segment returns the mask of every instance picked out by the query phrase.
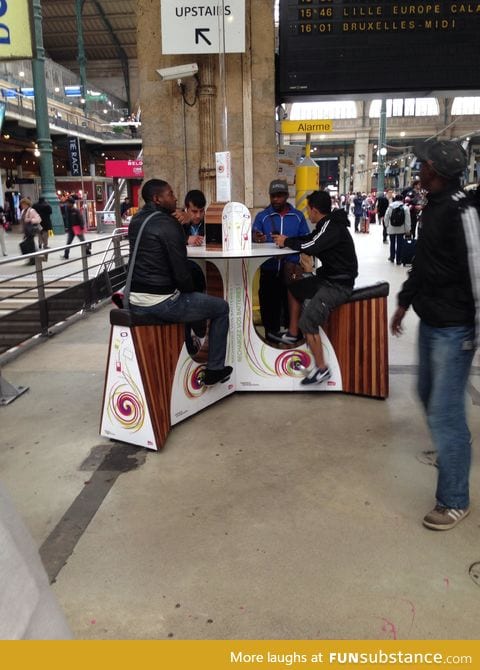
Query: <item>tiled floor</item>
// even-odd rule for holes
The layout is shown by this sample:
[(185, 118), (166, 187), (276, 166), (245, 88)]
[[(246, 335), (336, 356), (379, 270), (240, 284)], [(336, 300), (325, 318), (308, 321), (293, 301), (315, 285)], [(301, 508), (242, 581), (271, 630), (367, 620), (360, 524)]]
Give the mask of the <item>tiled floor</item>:
[[(36, 539), (60, 601), (75, 635), (81, 638), (201, 638), (478, 639), (480, 632), (478, 616), (479, 587), (468, 568), (480, 560), (479, 465), (474, 457), (471, 480), (473, 507), (471, 516), (449, 533), (435, 533), (422, 527), (421, 518), (433, 506), (436, 469), (417, 460), (418, 452), (431, 446), (415, 391), (417, 318), (409, 313), (403, 338), (390, 338), (390, 397), (386, 402), (337, 394), (236, 394), (174, 428), (162, 454), (112, 444), (98, 435), (108, 334), (108, 310), (102, 309), (8, 364), (1, 372), (10, 382), (30, 386), (29, 392), (1, 411), (0, 475)], [(390, 265), (379, 226), (371, 226), (369, 235), (354, 235), (360, 262), (359, 285), (385, 279), (391, 283), (390, 313), (406, 269)], [(468, 397), (475, 456), (478, 449), (480, 388), (477, 359)]]

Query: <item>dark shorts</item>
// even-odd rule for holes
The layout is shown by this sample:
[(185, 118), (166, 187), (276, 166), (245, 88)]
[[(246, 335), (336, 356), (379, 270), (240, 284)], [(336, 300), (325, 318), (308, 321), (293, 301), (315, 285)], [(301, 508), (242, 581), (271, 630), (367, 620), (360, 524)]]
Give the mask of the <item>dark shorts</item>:
[(304, 334), (314, 334), (318, 333), (318, 328), (325, 324), (332, 310), (347, 301), (351, 294), (353, 289), (347, 286), (313, 276), (289, 284), (289, 289), (294, 297), (304, 304), (299, 323), (301, 329)]

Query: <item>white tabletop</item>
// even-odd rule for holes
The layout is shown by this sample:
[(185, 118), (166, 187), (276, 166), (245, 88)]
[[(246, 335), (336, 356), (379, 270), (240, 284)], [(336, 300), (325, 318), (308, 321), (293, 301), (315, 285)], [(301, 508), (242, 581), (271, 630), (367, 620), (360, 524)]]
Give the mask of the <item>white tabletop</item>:
[(187, 246), (187, 255), (192, 258), (215, 258), (217, 259), (261, 257), (266, 257), (279, 256), (296, 253), (288, 248), (277, 248), (274, 243), (252, 243), (251, 249), (247, 250), (229, 251), (223, 251), (221, 248), (217, 249), (208, 249), (204, 246)]

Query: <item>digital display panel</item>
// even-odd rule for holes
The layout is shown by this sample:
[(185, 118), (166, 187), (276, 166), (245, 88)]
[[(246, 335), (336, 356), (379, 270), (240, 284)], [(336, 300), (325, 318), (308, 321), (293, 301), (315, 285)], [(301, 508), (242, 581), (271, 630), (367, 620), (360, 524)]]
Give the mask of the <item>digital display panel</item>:
[(279, 96), (281, 101), (309, 99), (323, 95), (346, 94), (369, 94), (395, 92), (422, 92), (424, 96), (433, 90), (480, 90), (480, 84), (480, 2), (429, 2), (414, 0), (403, 2), (388, 0), (375, 1), (343, 0), (280, 0)]

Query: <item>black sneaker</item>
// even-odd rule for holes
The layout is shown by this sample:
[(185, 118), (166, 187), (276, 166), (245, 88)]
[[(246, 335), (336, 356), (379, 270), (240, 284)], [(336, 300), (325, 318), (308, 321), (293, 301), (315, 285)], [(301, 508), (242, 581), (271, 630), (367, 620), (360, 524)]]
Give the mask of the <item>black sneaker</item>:
[(211, 370), (207, 369), (205, 370), (203, 382), (205, 386), (212, 386), (219, 382), (223, 383), (229, 380), (230, 377), (233, 370), (232, 366), (226, 366), (222, 369), (218, 370)]
[(331, 378), (331, 372), (329, 368), (321, 369), (315, 366), (303, 379), (300, 385), (305, 386), (319, 384)]

